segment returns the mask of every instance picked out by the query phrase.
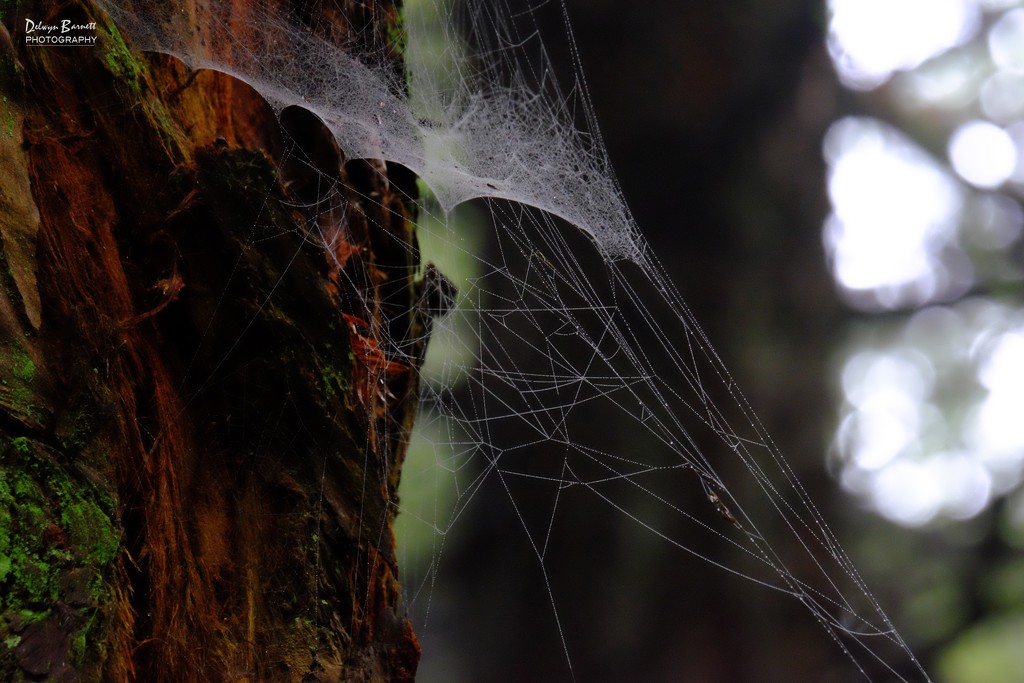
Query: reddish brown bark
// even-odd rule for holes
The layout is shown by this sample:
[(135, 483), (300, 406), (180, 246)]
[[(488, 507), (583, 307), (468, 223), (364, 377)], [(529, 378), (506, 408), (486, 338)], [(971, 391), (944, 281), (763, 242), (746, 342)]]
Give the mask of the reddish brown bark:
[[(0, 310), (0, 371), (14, 389), (0, 395), (3, 469), (10, 495), (0, 492), (9, 539), (0, 548), (12, 568), (1, 572), (0, 678), (43, 677), (65, 680), (412, 680), (420, 651), (401, 604), (391, 527), (399, 471), (417, 394), (416, 367), (392, 366), (385, 347), (365, 355), (371, 341), (354, 321), (377, 327), (387, 320), (389, 336), (422, 350), (422, 330), (414, 306), (417, 296), (415, 237), (408, 219), (411, 178), (380, 163), (343, 162), (325, 129), (310, 135), (303, 146), (323, 162), (317, 170), (282, 164), (285, 142), (276, 116), (255, 92), (219, 73), (191, 73), (171, 58), (131, 53), (101, 13), (85, 0), (60, 4), (22, 2), (4, 14), (3, 95), (10, 129), (0, 144), (4, 170), (0, 224), (7, 268)], [(23, 19), (97, 21), (97, 48), (26, 48), (18, 38)], [(312, 173), (332, 175), (343, 183), (344, 210), (322, 213), (291, 208)], [(330, 11), (337, 31), (356, 24), (384, 34), (395, 8), (382, 3)], [(332, 256), (309, 239), (314, 218), (321, 230), (344, 235)], [(26, 540), (41, 523), (52, 530), (46, 544)]]

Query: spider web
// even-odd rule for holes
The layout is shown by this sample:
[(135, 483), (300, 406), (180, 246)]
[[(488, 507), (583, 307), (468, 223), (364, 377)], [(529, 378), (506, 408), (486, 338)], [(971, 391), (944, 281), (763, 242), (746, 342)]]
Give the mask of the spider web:
[[(429, 562), (418, 580), (406, 579), (429, 655), (433, 591), (444, 578), (447, 537), (471, 523), (480, 500), (504, 499), (522, 539), (504, 530), (498, 542), (525, 543), (536, 560), (570, 676), (574, 654), (586, 646), (565, 629), (559, 607), (559, 592), (576, 580), (560, 577), (558, 545), (568, 534), (603, 533), (579, 527), (591, 523), (565, 508), (605, 509), (631, 525), (632, 533), (649, 536), (678, 554), (679, 592), (694, 590), (685, 580), (692, 562), (704, 563), (767, 592), (799, 599), (867, 679), (901, 677), (899, 660), (912, 657), (788, 464), (771, 440), (657, 262), (609, 261), (592, 245), (550, 216), (512, 204), (488, 201), (486, 214), (491, 231), (490, 257), (477, 262), (478, 273), (459, 282), (458, 305), (436, 324), (434, 345), (463, 344), (456, 356), (473, 360), (429, 359), (415, 452), (405, 470), (406, 481), (441, 476), (428, 505), (414, 503), (398, 517), (410, 536), (425, 529), (431, 536)], [(452, 247), (460, 237), (439, 221), (440, 241)], [(803, 555), (800, 572), (793, 569), (793, 552)]]
[[(577, 60), (569, 22), (559, 42), (543, 39), (536, 12), (565, 9), (556, 4), (409, 2), (406, 15), (408, 84), (382, 67), (385, 47), (358, 38), (341, 46), (270, 8), (251, 22), (232, 21), (228, 3), (203, 3), (201, 24), (183, 26), (173, 6), (105, 0), (102, 4), (141, 48), (176, 55), (193, 68), (217, 69), (251, 84), (279, 112), (296, 105), (315, 115), (332, 132), (348, 159), (380, 158), (412, 168), (424, 184), (419, 229), (428, 280), (432, 339), (415, 436), (401, 499), (394, 502), (408, 535), (428, 538), (427, 565), (405, 577), (409, 603), (429, 658), (436, 625), (435, 597), (441, 594), (453, 538), (474, 521), (483, 500), (502, 499), (514, 524), (503, 532), (526, 544), (535, 561), (533, 576), (549, 607), (551, 639), (565, 664), (553, 677), (575, 679), (586, 643), (560, 605), (585, 579), (568, 579), (553, 558), (567, 534), (600, 534), (575, 512), (579, 502), (638, 536), (651, 537), (679, 560), (678, 590), (701, 590), (686, 578), (695, 566), (732, 574), (739, 585), (800, 602), (849, 659), (851, 671), (866, 679), (928, 679), (771, 439), (629, 215), (603, 149), (582, 76), (562, 90), (553, 75), (550, 51), (564, 45), (570, 62)], [(433, 479), (454, 493), (449, 500), (437, 493), (426, 508), (404, 502), (410, 485)], [(412, 351), (386, 337), (387, 324), (373, 331), (375, 343), (402, 363)], [(470, 201), (482, 220), (473, 226), (458, 207)], [(322, 204), (343, 201), (327, 187)], [(319, 235), (329, 253), (336, 236)]]

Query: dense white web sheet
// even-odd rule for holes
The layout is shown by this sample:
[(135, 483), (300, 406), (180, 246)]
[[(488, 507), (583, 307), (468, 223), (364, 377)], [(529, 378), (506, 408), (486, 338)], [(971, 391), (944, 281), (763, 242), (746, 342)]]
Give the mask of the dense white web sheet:
[[(568, 91), (557, 87), (529, 9), (473, 0), (453, 8), (426, 0), (407, 3), (409, 88), (380, 66), (383, 47), (355, 42), (338, 46), (310, 31), (299, 19), (264, 12), (256, 19), (231, 17), (229, 2), (201, 2), (200, 23), (186, 25), (173, 4), (101, 1), (138, 48), (174, 54), (191, 67), (221, 70), (252, 85), (277, 110), (299, 105), (322, 119), (348, 158), (384, 159), (412, 168), (437, 198), (422, 205), (423, 224), (444, 271), (466, 271), (453, 278), (455, 306), (433, 322), (435, 338), (447, 345), (441, 360), (428, 370), (418, 431), (432, 436), (442, 473), (457, 483), (456, 501), (416, 520), (435, 535), (433, 562), (421, 583), (409, 586), (410, 601), (429, 604), (433, 582), (443, 573), (445, 538), (468, 517), (484, 483), (499, 482), (539, 563), (570, 672), (575, 654), (564, 631), (548, 559), (563, 496), (581, 493), (679, 551), (680, 556), (708, 563), (768, 590), (801, 600), (865, 678), (927, 679), (759, 421), (632, 221), (602, 149), (581, 78)], [(488, 211), (487, 238), (481, 243), (447, 218), (456, 205), (476, 197)], [(524, 507), (523, 486), (551, 492), (545, 508)], [(382, 337), (378, 344), (401, 361), (405, 350)], [(730, 551), (721, 557), (705, 551), (708, 536)]]
[[(213, 1), (200, 4), (201, 23), (189, 26), (187, 15), (176, 11), (173, 3), (100, 3), (131, 36), (138, 48), (174, 55), (194, 69), (207, 68), (225, 72), (253, 86), (278, 111), (295, 104), (315, 114), (328, 126), (348, 158), (384, 159), (406, 165), (429, 185), (445, 210), (474, 197), (499, 197), (541, 208), (591, 233), (608, 257), (642, 258), (639, 238), (610, 170), (599, 140), (566, 123), (576, 115), (573, 105), (586, 103), (576, 92), (570, 100), (559, 94), (545, 67), (524, 67), (528, 73), (504, 73), (514, 52), (522, 38), (503, 29), (487, 3), (466, 6), (466, 14), (486, 53), (471, 61), (410, 66), (411, 98), (392, 72), (372, 66), (380, 53), (352, 54), (355, 45), (335, 45), (288, 18), (267, 12), (251, 23), (232, 16), (230, 3)], [(417, 38), (421, 31), (448, 30), (444, 43), (459, 44), (452, 24), (436, 22), (449, 11), (443, 6), (434, 6), (423, 22), (413, 19), (406, 24), (411, 57), (427, 49)], [(540, 92), (527, 95), (503, 77), (539, 79)]]

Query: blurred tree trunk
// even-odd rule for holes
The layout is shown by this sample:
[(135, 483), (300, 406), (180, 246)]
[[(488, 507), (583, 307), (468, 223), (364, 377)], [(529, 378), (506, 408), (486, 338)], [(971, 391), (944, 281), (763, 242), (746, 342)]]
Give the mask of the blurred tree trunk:
[[(306, 126), (302, 145), (290, 147), (271, 109), (250, 88), (217, 73), (191, 73), (172, 58), (138, 55), (91, 1), (3, 3), (0, 161), (0, 337), (0, 677), (4, 680), (360, 680), (413, 680), (420, 651), (401, 604), (391, 528), (393, 501), (417, 395), (417, 369), (391, 365), (362, 335), (383, 320), (397, 342), (423, 343), (414, 308), (416, 258), (407, 202), (415, 187), (407, 173), (367, 161), (344, 164), (328, 133)], [(383, 41), (397, 20), (393, 4), (380, 0), (313, 19)], [(97, 23), (93, 47), (26, 47), (24, 21)], [(327, 213), (297, 194), (324, 175), (341, 182), (343, 202)], [(310, 226), (315, 218), (319, 232), (338, 236), (333, 254), (317, 244)], [(238, 21), (254, 20), (256, 8), (237, 0)], [(283, 162), (301, 151), (316, 160), (313, 166)]]

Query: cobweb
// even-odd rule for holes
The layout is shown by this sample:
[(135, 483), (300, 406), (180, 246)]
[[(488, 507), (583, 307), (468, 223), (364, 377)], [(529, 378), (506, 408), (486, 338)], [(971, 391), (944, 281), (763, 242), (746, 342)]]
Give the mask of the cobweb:
[[(558, 3), (410, 0), (406, 3), (404, 47), (408, 76), (388, 69), (384, 45), (360, 33), (338, 44), (306, 16), (261, 9), (256, 16), (235, 16), (227, 1), (198, 2), (196, 12), (179, 12), (175, 4), (101, 1), (138, 48), (175, 55), (194, 69), (215, 69), (249, 83), (278, 111), (297, 105), (316, 115), (335, 136), (347, 159), (382, 159), (409, 167), (424, 183), (419, 222), (425, 267), (432, 338), (413, 450), (431, 454), (429, 472), (411, 462), (404, 479), (444, 478), (455, 494), (426, 511), (394, 502), (404, 523), (429, 532), (429, 563), (420, 576), (406, 577), (407, 599), (422, 621), (417, 628), (430, 657), (431, 603), (444, 574), (448, 538), (472, 519), (482, 496), (500, 495), (512, 511), (516, 535), (527, 543), (536, 561), (565, 668), (550, 675), (572, 679), (580, 645), (567, 626), (550, 552), (565, 532), (565, 501), (581, 499), (661, 543), (679, 556), (679, 585), (686, 588), (688, 562), (709, 565), (760, 591), (798, 600), (849, 659), (851, 671), (869, 680), (928, 680), (757, 417), (631, 218), (607, 159), (578, 66), (567, 89), (556, 81), (550, 50), (565, 50), (570, 63), (577, 61), (569, 19), (557, 41), (543, 38), (536, 12), (566, 13)], [(413, 364), (406, 350), (377, 330), (377, 344), (400, 363)], [(475, 227), (455, 218), (470, 201), (484, 219)]]

